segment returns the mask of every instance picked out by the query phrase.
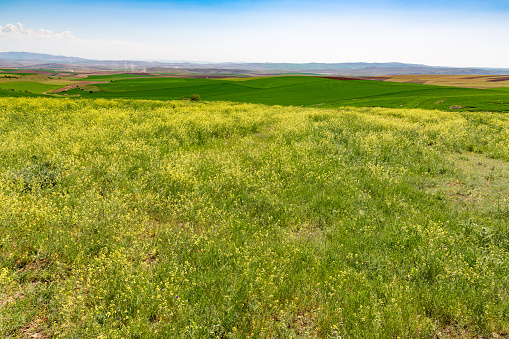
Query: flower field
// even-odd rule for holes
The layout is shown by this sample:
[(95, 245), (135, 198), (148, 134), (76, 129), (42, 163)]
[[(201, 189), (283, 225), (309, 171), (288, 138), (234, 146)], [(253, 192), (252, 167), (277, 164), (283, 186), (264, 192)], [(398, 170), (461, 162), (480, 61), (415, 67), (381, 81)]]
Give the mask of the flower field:
[(327, 109), (255, 105), (223, 102), (154, 101), (111, 99), (0, 98), (0, 338), (351, 338), (416, 338), (493, 337), (509, 335), (509, 114), (375, 108), (349, 108)]

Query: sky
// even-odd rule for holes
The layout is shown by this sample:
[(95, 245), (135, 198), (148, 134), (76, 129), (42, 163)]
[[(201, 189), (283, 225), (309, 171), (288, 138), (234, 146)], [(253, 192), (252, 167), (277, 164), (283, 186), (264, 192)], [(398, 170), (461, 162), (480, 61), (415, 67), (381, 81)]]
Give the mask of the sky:
[(126, 0), (122, 1), (102, 0), (61, 1), (27, 0), (0, 0), (0, 52), (21, 51), (80, 57), (93, 59), (219, 62), (284, 62), (295, 63), (318, 62), (336, 63), (349, 62), (401, 62), (437, 66), (509, 68), (509, 0), (323, 0), (319, 1), (301, 0)]

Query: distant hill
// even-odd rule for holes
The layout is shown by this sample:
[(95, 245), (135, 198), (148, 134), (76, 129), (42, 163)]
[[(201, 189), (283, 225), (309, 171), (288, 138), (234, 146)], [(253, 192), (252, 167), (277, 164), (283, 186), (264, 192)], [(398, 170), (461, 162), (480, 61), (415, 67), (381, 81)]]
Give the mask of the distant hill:
[(45, 69), (87, 71), (109, 70), (113, 71), (186, 73), (221, 74), (229, 73), (234, 74), (278, 74), (301, 73), (332, 75), (371, 76), (387, 75), (426, 74), (473, 75), (509, 75), (509, 69), (436, 67), (418, 64), (396, 63), (367, 63), (363, 62), (351, 63), (204, 63), (182, 62), (165, 62), (122, 60), (96, 60), (47, 54), (23, 52), (0, 52), (0, 67), (9, 68)]
[(59, 56), (49, 54), (45, 54), (25, 52), (0, 52), (0, 60), (21, 61), (34, 61), (49, 62), (56, 63), (54, 62), (73, 63), (87, 62), (91, 60), (89, 60), (82, 58), (73, 57)]

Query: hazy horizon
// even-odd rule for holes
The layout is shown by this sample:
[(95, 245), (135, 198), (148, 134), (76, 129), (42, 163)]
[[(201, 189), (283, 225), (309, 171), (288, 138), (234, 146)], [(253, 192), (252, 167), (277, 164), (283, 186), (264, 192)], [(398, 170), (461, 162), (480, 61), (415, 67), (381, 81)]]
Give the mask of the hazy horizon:
[(138, 1), (55, 1), (43, 3), (31, 0), (21, 2), (8, 0), (0, 3), (0, 47), (2, 52), (21, 51), (103, 60), (135, 60), (208, 63), (237, 62), (304, 63), (395, 62), (447, 67), (509, 68), (509, 46), (506, 42), (509, 35), (509, 2), (501, 0), (444, 0), (414, 1), (410, 3), (400, 0), (366, 0), (350, 4), (345, 1), (324, 1), (317, 3), (306, 0), (180, 1)]

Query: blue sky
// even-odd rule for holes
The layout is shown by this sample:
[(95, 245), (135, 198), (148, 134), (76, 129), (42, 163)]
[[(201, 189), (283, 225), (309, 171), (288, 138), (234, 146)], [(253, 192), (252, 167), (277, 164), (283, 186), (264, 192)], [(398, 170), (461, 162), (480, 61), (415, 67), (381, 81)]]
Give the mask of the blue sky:
[(475, 67), (509, 67), (509, 0), (413, 0), (310, 1), (306, 0), (235, 0), (111, 1), (106, 0), (66, 1), (0, 0), (0, 51), (26, 51), (101, 59), (124, 59), (177, 61), (248, 62), (403, 62), (442, 66)]

